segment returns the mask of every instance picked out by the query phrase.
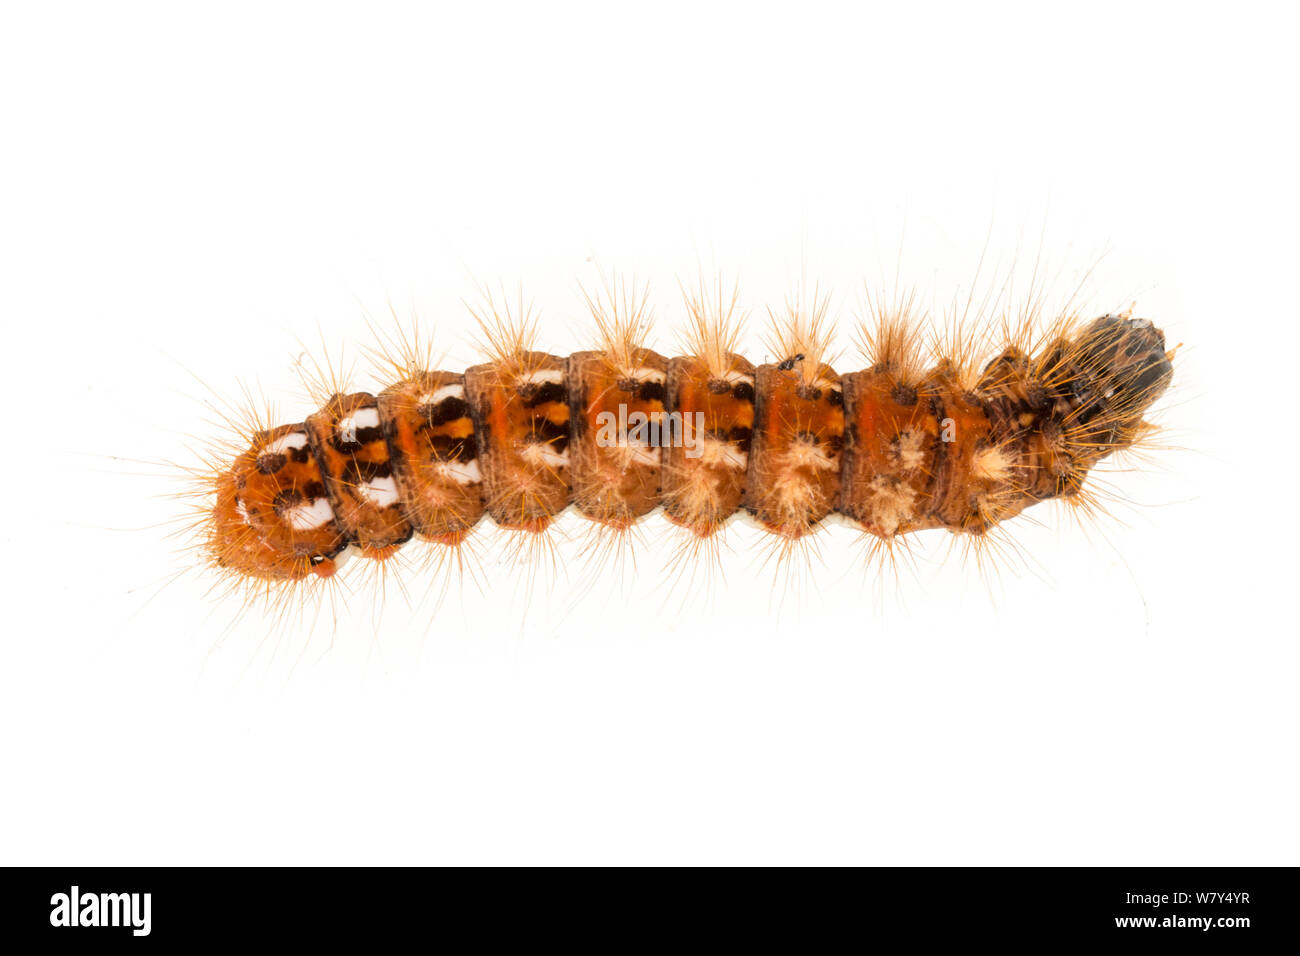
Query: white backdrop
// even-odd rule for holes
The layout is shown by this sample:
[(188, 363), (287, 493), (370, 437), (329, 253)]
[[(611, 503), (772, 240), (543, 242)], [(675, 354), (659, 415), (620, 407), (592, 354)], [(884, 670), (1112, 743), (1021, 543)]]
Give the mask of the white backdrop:
[[(1289, 400), (1297, 344), (1294, 24), (1284, 6), (911, 4), (693, 4), (34, 4), (0, 13), (0, 295), (10, 426), (3, 471), (5, 624), (0, 650), (0, 862), (54, 864), (342, 862), (667, 862), (1252, 864), (1297, 862), (1296, 652), (1289, 487), (1297, 464)], [(1159, 418), (1168, 429), (1142, 468), (1106, 475), (1114, 516), (1082, 528), (1048, 505), (1012, 525), (1018, 551), (983, 576), (938, 534), (923, 538), (914, 571), (871, 567), (851, 530), (828, 530), (809, 574), (774, 580), (755, 530), (733, 527), (720, 578), (667, 579), (668, 526), (652, 518), (624, 579), (584, 569), (575, 539), (529, 593), (485, 534), (482, 574), (437, 603), (430, 574), (407, 575), (412, 601), (354, 575), (331, 609), (276, 624), (255, 610), (238, 619), (165, 536), (179, 508), (168, 468), (215, 432), (208, 404), (251, 382), (296, 420), (310, 411), (294, 372), (302, 353), (368, 344), (365, 317), (417, 313), (454, 368), (475, 361), (463, 299), (480, 283), (522, 284), (541, 312), (544, 348), (567, 353), (591, 342), (578, 288), (613, 270), (650, 281), (659, 349), (670, 352), (684, 314), (676, 281), (716, 270), (737, 278), (753, 318), (744, 350), (759, 356), (766, 315), (803, 275), (834, 291), (844, 372), (860, 366), (850, 335), (864, 291), (913, 286), (936, 315), (978, 283), (1027, 294), (1037, 262), (1043, 286), (1063, 298), (1090, 269), (1084, 299), (1100, 313), (1134, 304), (1184, 347)]]

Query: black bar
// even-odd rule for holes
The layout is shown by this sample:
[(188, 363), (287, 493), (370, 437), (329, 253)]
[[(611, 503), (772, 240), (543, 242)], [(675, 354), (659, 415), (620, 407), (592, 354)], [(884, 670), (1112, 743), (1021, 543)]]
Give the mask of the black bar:
[[(1298, 927), (1294, 869), (1162, 868), (847, 869), (815, 876), (793, 873), (628, 873), (591, 879), (580, 871), (559, 875), (526, 873), (515, 887), (503, 886), (503, 875), (411, 869), (44, 868), (7, 870), (10, 888), (2, 897), (3, 926), (9, 936), (37, 943), (148, 944), (273, 942), (390, 945), (417, 940), (438, 944), (497, 945), (511, 937), (533, 946), (595, 944), (607, 949), (646, 944), (693, 946), (705, 942), (733, 945), (747, 938), (790, 946), (835, 948), (895, 940), (973, 944), (1207, 945), (1231, 951), (1294, 945)], [(80, 910), (76, 922), (117, 922), (118, 926), (69, 925), (74, 885)]]

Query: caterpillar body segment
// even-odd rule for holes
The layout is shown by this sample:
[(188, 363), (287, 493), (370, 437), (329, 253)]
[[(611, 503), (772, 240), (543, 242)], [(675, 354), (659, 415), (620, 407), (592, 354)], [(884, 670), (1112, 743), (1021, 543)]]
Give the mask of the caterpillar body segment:
[(652, 423), (661, 423), (667, 410), (667, 358), (647, 349), (638, 349), (621, 362), (617, 354), (604, 351), (577, 352), (568, 358), (572, 430), (570, 463), (573, 503), (580, 513), (612, 528), (625, 530), (660, 504), (664, 445), (651, 430)]
[(941, 527), (976, 539), (1035, 502), (1055, 498), (1086, 500), (1085, 477), (1101, 459), (1140, 440), (1150, 428), (1142, 417), (1169, 384), (1173, 371), (1162, 333), (1146, 320), (1111, 314), (1087, 323), (1063, 323), (1034, 348), (1020, 336), (981, 368), (967, 355), (948, 355), (927, 369), (921, 360), (916, 326), (895, 314), (866, 336), (869, 366), (839, 375), (827, 360), (823, 304), (804, 314), (794, 310), (775, 340), (776, 358), (757, 367), (732, 350), (738, 325), (725, 301), (708, 310), (691, 302), (696, 332), (687, 354), (669, 358), (643, 346), (644, 299), (592, 303), (605, 347), (563, 357), (535, 350), (527, 329), (491, 328), (492, 359), (458, 374), (394, 363), (402, 378), (378, 393), (335, 394), (302, 424), (257, 430), (251, 443), (208, 476), (204, 545), (211, 562), (245, 580), (280, 581), (332, 575), (345, 548), (382, 562), (414, 535), (447, 546), (461, 545), (485, 513), (505, 529), (539, 535), (570, 504), (591, 521), (620, 533), (655, 509), (705, 542), (741, 509), (786, 545), (807, 536), (835, 511), (888, 548), (909, 532)]
[(689, 426), (695, 430), (696, 454), (689, 456), (685, 441), (669, 444), (662, 491), (665, 517), (705, 539), (717, 533), (742, 504), (749, 465), (755, 415), (755, 368), (747, 359), (727, 351), (719, 364), (710, 364), (701, 356), (676, 357), (668, 363), (667, 390), (670, 410), (684, 433)]
[(845, 420), (841, 381), (829, 365), (817, 365), (808, 376), (799, 367), (806, 361), (797, 354), (779, 364), (764, 364), (755, 371), (756, 395), (754, 438), (746, 476), (745, 505), (763, 527), (787, 539), (798, 539), (810, 533), (839, 504), (841, 487), (841, 456), (844, 448)]
[(364, 556), (379, 559), (389, 556), (409, 540), (414, 533), (392, 471), (389, 446), (375, 397), (367, 392), (346, 395), (336, 394), (329, 399), (322, 410), (308, 417), (304, 426), (310, 440), (310, 447), (325, 479), (325, 489), (337, 522), (347, 540), (356, 545)]
[(542, 531), (569, 505), (571, 495), (569, 469), (570, 414), (566, 359), (545, 353), (524, 350), (513, 361), (488, 363), (470, 368), (465, 373), (465, 390), (480, 450), (486, 511), (500, 527), (513, 530)]
[(929, 491), (930, 506), (924, 525), (979, 536), (1032, 502), (1018, 483), (1019, 457), (1001, 429), (995, 429), (989, 416), (987, 402), (977, 393), (964, 390), (957, 381), (941, 369), (928, 377), (923, 390), (929, 405), (940, 422), (940, 436), (933, 465), (935, 480)]
[(875, 368), (844, 376), (842, 389), (846, 424), (846, 438), (841, 484), (840, 511), (877, 537), (885, 538), (931, 527), (926, 507), (940, 469), (941, 454), (940, 417), (933, 390), (919, 382), (912, 384), (899, 371), (883, 363)]
[(465, 375), (448, 371), (416, 372), (380, 393), (377, 403), (389, 449), (393, 476), (407, 516), (415, 532), (429, 540), (453, 543), (462, 539), (481, 520), (484, 508), (478, 437), (465, 392)]

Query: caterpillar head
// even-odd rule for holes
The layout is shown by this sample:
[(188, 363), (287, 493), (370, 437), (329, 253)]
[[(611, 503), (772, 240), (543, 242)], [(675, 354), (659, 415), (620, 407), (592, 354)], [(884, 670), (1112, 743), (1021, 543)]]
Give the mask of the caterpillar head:
[(217, 478), (217, 501), (211, 517), (210, 550), (216, 564), (257, 579), (299, 579), (312, 572), (320, 577), (330, 577), (347, 542), (338, 527), (319, 469), (311, 453), (307, 433), (302, 425), (286, 425), (256, 434), (253, 446), (235, 459), (229, 471)]
[(1144, 433), (1143, 415), (1169, 386), (1173, 372), (1171, 352), (1166, 351), (1164, 334), (1148, 320), (1124, 315), (1105, 315), (1083, 326), (1077, 335), (1059, 346), (1045, 364), (1044, 378), (1061, 411), (1059, 429), (1073, 456), (1085, 467), (1114, 451), (1131, 445)]
[(1148, 320), (1126, 316), (1108, 315), (1095, 320), (1084, 328), (1075, 345), (1075, 362), (1089, 379), (1096, 394), (1107, 407), (1117, 413), (1139, 417), (1168, 388), (1173, 372), (1170, 354), (1166, 352), (1164, 334)]

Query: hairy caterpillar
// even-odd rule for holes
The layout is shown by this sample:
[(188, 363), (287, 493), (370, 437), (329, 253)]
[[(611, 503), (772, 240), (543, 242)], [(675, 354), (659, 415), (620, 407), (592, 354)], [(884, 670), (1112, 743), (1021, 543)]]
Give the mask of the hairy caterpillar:
[(1153, 323), (1130, 315), (1062, 316), (1040, 330), (1033, 314), (1005, 322), (997, 349), (956, 332), (927, 344), (907, 302), (876, 309), (860, 331), (864, 370), (841, 374), (830, 365), (831, 330), (824, 297), (775, 317), (770, 360), (756, 366), (735, 351), (743, 319), (734, 293), (685, 293), (690, 318), (683, 355), (668, 357), (646, 347), (647, 294), (616, 285), (588, 301), (600, 347), (563, 357), (537, 350), (538, 323), (528, 308), (475, 311), (489, 360), (460, 372), (435, 369), (417, 334), (379, 353), (393, 374), (378, 394), (326, 386), (321, 408), (300, 423), (280, 424), (254, 416), (230, 422), (241, 433), (199, 471), (197, 530), (205, 559), (235, 582), (272, 595), (278, 585), (332, 576), (348, 553), (385, 563), (415, 536), (455, 555), (484, 517), (529, 541), (541, 540), (558, 514), (570, 507), (611, 534), (623, 534), (656, 509), (699, 545), (710, 542), (735, 514), (748, 514), (786, 554), (835, 514), (845, 519), (887, 553), (917, 530), (942, 528), (978, 543), (1002, 522), (1041, 500), (1089, 503), (1085, 480), (1098, 461), (1138, 443), (1151, 429), (1143, 416), (1172, 380), (1172, 352)]

